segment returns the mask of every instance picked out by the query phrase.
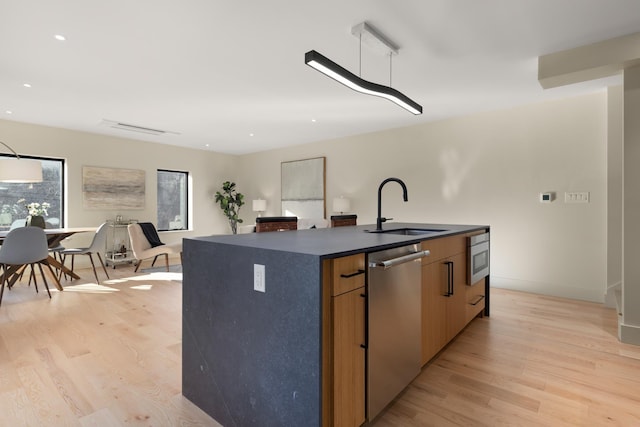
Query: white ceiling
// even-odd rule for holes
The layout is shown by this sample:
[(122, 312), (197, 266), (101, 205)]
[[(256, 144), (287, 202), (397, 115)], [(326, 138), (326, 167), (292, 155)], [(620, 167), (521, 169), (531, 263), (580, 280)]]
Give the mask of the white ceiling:
[[(108, 0), (0, 0), (0, 118), (228, 153), (246, 153), (427, 122), (460, 115), (591, 92), (619, 80), (615, 78), (544, 91), (537, 82), (537, 56), (640, 31), (640, 0), (275, 0)], [(416, 117), (385, 99), (358, 94), (304, 65), (304, 53), (314, 49), (357, 74), (359, 61), (359, 42), (351, 33), (351, 28), (364, 20), (370, 23), (401, 48), (392, 65), (392, 86), (422, 105), (425, 113)], [(389, 85), (389, 59), (362, 48), (362, 78)], [(175, 132), (156, 136), (114, 129), (101, 123), (104, 119)], [(67, 41), (56, 41), (54, 34), (66, 35)]]

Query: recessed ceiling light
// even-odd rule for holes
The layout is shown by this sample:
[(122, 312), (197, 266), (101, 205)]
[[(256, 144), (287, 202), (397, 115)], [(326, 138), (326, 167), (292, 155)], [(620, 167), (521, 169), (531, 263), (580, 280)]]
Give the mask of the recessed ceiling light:
[(62, 35), (58, 34), (54, 35), (55, 40), (64, 41), (66, 40), (66, 37)]
[(24, 83), (23, 86), (27, 88), (31, 88), (32, 87), (31, 84), (27, 83)]
[(315, 123), (316, 121), (316, 119), (311, 119), (311, 122)]
[(9, 115), (13, 113), (11, 110), (6, 110), (5, 113)]
[(250, 133), (249, 136), (252, 137), (255, 135), (252, 133)]

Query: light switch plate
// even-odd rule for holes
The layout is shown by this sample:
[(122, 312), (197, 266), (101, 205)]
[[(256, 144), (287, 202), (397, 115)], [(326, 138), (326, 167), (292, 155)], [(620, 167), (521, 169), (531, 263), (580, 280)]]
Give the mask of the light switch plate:
[(265, 266), (258, 264), (254, 264), (254, 290), (260, 292), (266, 292), (265, 279)]
[(590, 193), (588, 192), (565, 192), (565, 203), (589, 203), (590, 199)]

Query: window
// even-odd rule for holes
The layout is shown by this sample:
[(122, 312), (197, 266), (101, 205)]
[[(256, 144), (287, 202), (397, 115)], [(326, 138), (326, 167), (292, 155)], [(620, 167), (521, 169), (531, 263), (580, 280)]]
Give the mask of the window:
[(188, 172), (173, 171), (167, 170), (157, 170), (157, 228), (162, 231), (173, 230), (188, 230)]
[[(28, 215), (27, 205), (33, 203), (43, 204), (48, 203), (47, 214), (43, 215), (49, 228), (59, 228), (64, 227), (64, 160), (29, 156), (21, 156), (22, 158), (40, 160), (43, 168), (43, 181), (38, 183), (12, 183), (0, 182), (0, 229), (8, 230), (13, 222), (25, 221)], [(0, 156), (13, 157), (9, 155), (0, 154)]]

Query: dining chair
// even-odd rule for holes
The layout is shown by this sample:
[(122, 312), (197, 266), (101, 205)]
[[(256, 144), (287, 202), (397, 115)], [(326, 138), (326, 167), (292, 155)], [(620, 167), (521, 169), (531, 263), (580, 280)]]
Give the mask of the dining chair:
[(49, 298), (51, 298), (47, 280), (42, 267), (43, 264), (48, 267), (50, 273), (60, 288), (58, 279), (48, 262), (48, 248), (47, 239), (44, 230), (38, 227), (19, 227), (9, 232), (3, 242), (0, 252), (0, 264), (3, 270), (0, 294), (0, 303), (1, 303), (4, 291), (6, 285), (10, 288), (28, 265), (32, 268), (31, 278), (33, 278), (36, 292), (38, 292), (37, 280), (34, 271), (34, 266), (37, 265), (45, 285)]
[[(58, 256), (55, 255), (65, 248), (60, 244), (55, 247), (50, 247), (49, 250), (52, 256), (62, 262), (62, 257), (58, 255)], [(10, 227), (10, 231), (17, 228), (26, 227), (26, 219), (14, 220)], [(34, 277), (33, 268), (31, 268), (30, 280), (30, 284), (33, 277)], [(48, 226), (45, 228), (54, 228)], [(22, 273), (25, 271), (23, 269)]]
[(62, 265), (64, 265), (67, 255), (71, 255), (71, 271), (74, 271), (74, 259), (76, 255), (88, 255), (90, 260), (97, 283), (99, 283), (99, 280), (92, 254), (96, 254), (108, 280), (109, 278), (106, 268), (101, 255), (101, 252), (105, 251), (107, 234), (107, 223), (103, 223), (98, 228), (89, 247), (79, 248), (66, 248), (58, 252), (62, 257)]
[[(151, 223), (134, 223), (127, 226), (128, 232), (130, 239), (132, 252), (137, 261), (134, 272), (137, 272), (143, 260), (154, 258), (153, 265), (157, 257), (161, 255), (165, 256), (166, 271), (169, 272), (169, 262), (168, 258), (169, 254), (180, 254), (182, 264), (182, 243), (166, 244), (162, 243), (159, 238), (155, 226)], [(146, 234), (143, 228), (146, 228)]]

